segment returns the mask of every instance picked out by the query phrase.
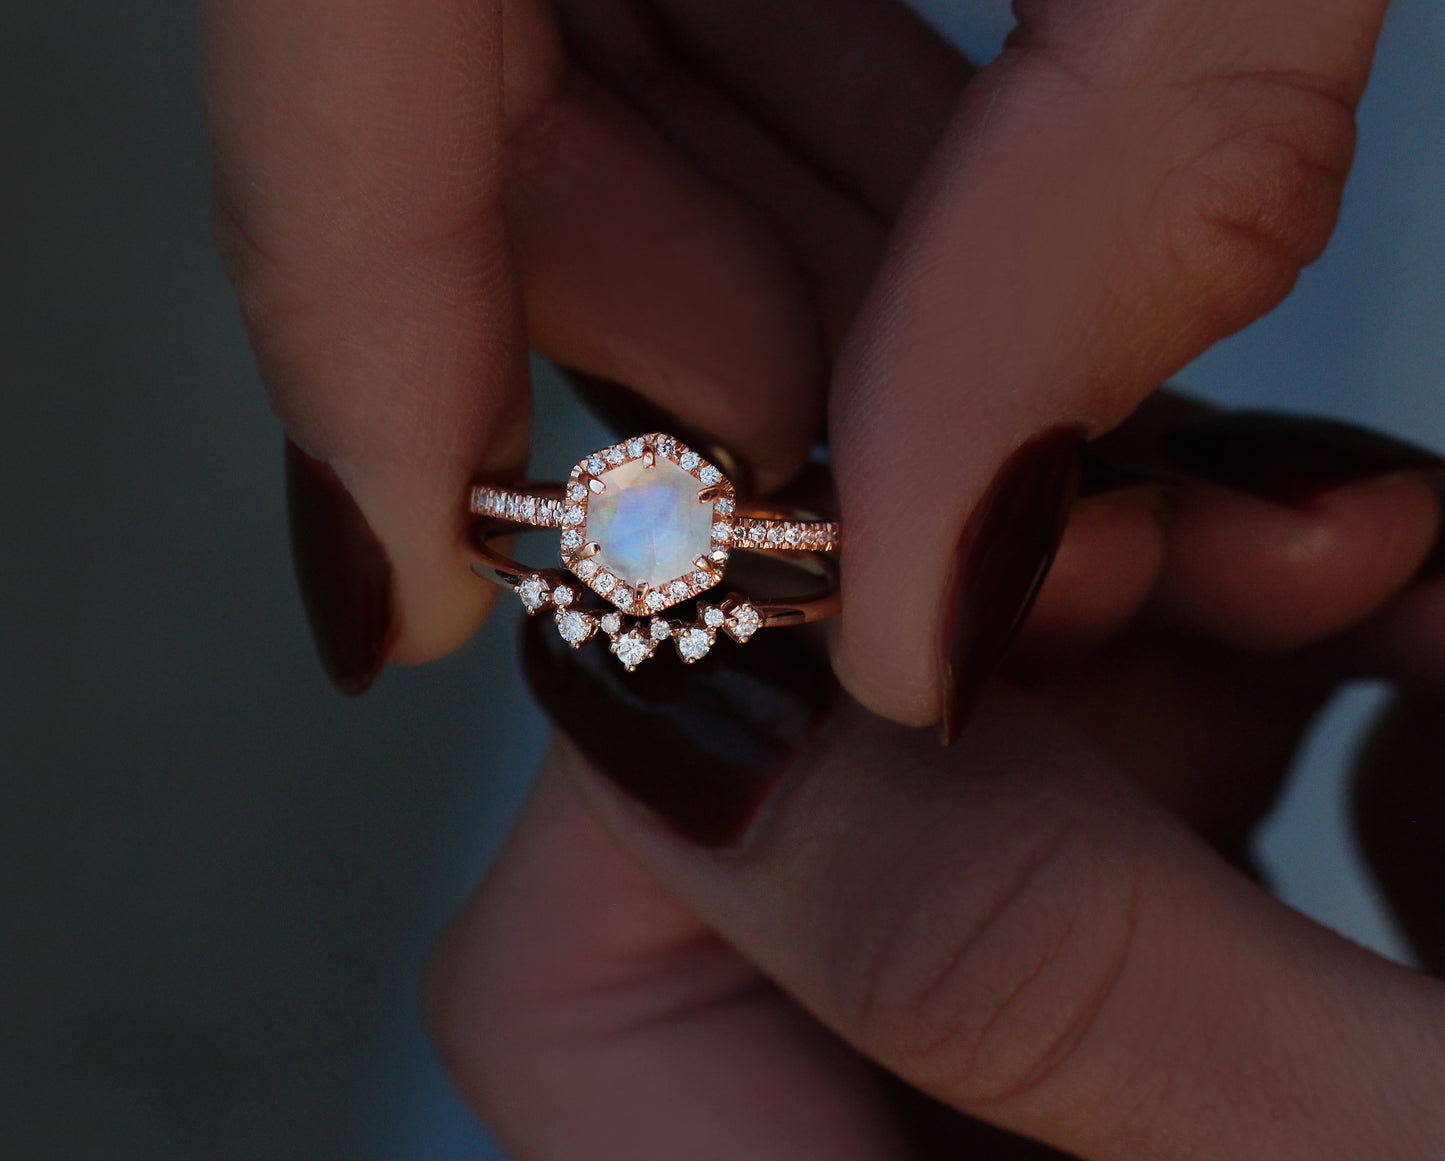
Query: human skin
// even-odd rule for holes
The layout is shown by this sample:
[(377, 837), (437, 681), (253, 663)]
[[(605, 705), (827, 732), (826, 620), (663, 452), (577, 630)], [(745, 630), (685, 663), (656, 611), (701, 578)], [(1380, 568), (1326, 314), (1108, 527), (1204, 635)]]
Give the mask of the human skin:
[[(527, 346), (637, 393), (739, 453), (764, 491), (791, 478), (815, 437), (825, 399), (849, 546), (834, 659), (852, 699), (902, 727), (951, 721), (959, 752), (923, 754), (915, 737), (849, 709), (801, 766), (797, 783), (825, 796), (792, 818), (781, 805), (749, 840), (778, 857), (731, 861), (674, 844), (609, 797), (583, 744), (560, 749), (510, 858), (447, 943), (432, 990), (436, 1027), (462, 1084), (527, 1156), (607, 1155), (699, 1156), (694, 1144), (749, 1126), (758, 1158), (802, 1140), (823, 1156), (901, 1156), (897, 1125), (860, 1089), (871, 1058), (949, 1103), (1090, 1157), (1359, 1156), (1387, 1140), (1391, 1156), (1430, 1156), (1440, 1013), (1434, 987), (1347, 949), (1262, 898), (1149, 797), (1236, 855), (1248, 830), (1211, 816), (1221, 768), (1168, 748), (1244, 711), (1167, 650), (1139, 688), (1087, 680), (1025, 697), (983, 680), (1009, 642), (956, 633), (961, 577), (1036, 577), (1045, 561), (1012, 558), (1011, 520), (980, 555), (973, 520), (1004, 477), (1018, 508), (1068, 532), (1013, 659), (1034, 676), (1069, 654), (1075, 667), (1154, 618), (1245, 658), (1320, 645), (1367, 619), (1343, 653), (1392, 666), (1407, 653), (1428, 695), (1433, 656), (1388, 610), (1429, 548), (1438, 514), (1430, 488), (1392, 474), (1330, 490), (1313, 516), (1197, 483), (1172, 487), (1167, 527), (1153, 487), (1121, 488), (1069, 505), (1004, 471), (1041, 431), (1111, 429), (1176, 367), (1275, 303), (1331, 230), (1382, 4), (1027, 5), (1009, 51), (978, 74), (898, 8), (871, 0), (730, 6), (558, 4), (499, 4), (213, 0), (205, 7), (209, 113), (216, 146), (218, 228), (273, 403), (292, 440), (295, 527), (338, 536), (301, 578), (333, 675), (354, 693), (389, 663), (428, 660), (466, 639), (492, 599), (470, 576), (461, 497), (472, 478), (514, 473), (528, 449)], [(617, 1071), (625, 1037), (596, 1039), (607, 1072), (588, 1075), (543, 1034), (558, 1014), (508, 988), (522, 978), (587, 992), (596, 980), (542, 973), (551, 955), (609, 969), (642, 1012), (672, 996), (747, 1021), (707, 1029), (740, 1042), (698, 1074), (664, 1018), (650, 1070), (673, 1083), (666, 1123), (644, 1116), (645, 1068)], [(1098, 946), (1068, 941), (1054, 961), (1061, 901), (1088, 905), (1106, 951), (1134, 885), (1156, 892), (1127, 959), (1154, 990), (1120, 989), (1115, 1022), (1057, 1069), (1038, 1045), (1078, 1024), (1078, 990), (1034, 987), (998, 1021), (967, 1022), (1052, 961), (1099, 983)], [(808, 921), (844, 882), (859, 882), (860, 928), (932, 904), (947, 921), (891, 943), (872, 969), (901, 984), (900, 1002), (852, 1010), (827, 981), (849, 973), (853, 946)], [(1077, 837), (1058, 858), (1006, 820), (1043, 793)], [(630, 975), (661, 942), (739, 988), (697, 992), (698, 975)], [(1167, 676), (1196, 695), (1157, 706), (1183, 733), (1120, 727)], [(984, 972), (961, 944), (1000, 897), (1008, 933)], [(745, 1112), (778, 1092), (824, 1139)], [(998, 582), (985, 613), (1012, 624), (1033, 592)], [(935, 957), (945, 966), (931, 1020), (908, 993)], [(582, 886), (597, 887), (601, 931), (565, 922)], [(1429, 592), (1408, 592), (1402, 606), (1438, 639)], [(889, 778), (906, 767), (928, 793), (901, 803)], [(1042, 864), (1024, 901), (998, 875)], [(520, 957), (491, 959), (499, 910)], [(985, 866), (957, 854), (990, 837), (1003, 845)], [(1245, 752), (1210, 755), (1268, 786)], [(850, 788), (866, 816), (850, 821), (828, 789)], [(1017, 797), (979, 804), (972, 784), (1008, 785)], [(872, 849), (835, 844), (884, 820)], [(1228, 958), (1232, 993), (1199, 966)], [(1036, 559), (1052, 552), (1054, 533), (1022, 538)], [(960, 688), (984, 698), (971, 734)], [(984, 1039), (999, 1048), (985, 1059), (956, 1055)], [(599, 840), (599, 818), (631, 855)], [(618, 949), (581, 941), (636, 936)], [(778, 980), (816, 1020), (772, 990)]]

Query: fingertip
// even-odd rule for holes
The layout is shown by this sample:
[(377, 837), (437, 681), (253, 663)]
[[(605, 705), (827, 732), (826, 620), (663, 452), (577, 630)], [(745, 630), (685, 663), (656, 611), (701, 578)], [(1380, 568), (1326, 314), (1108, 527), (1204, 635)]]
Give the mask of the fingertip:
[(1160, 585), (1158, 607), (1166, 619), (1235, 647), (1265, 653), (1286, 652), (1328, 637), (1370, 614), (1409, 583), (1431, 551), (1439, 531), (1441, 507), (1434, 488), (1416, 476), (1396, 475), (1345, 485), (1317, 495), (1307, 507), (1284, 505), (1213, 485), (1191, 482), (1180, 487), (1170, 534), (1168, 558)]

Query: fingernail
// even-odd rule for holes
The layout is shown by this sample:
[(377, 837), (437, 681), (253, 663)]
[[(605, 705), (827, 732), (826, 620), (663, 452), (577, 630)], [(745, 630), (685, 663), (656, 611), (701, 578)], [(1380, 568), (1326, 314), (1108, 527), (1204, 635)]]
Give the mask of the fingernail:
[(1012, 454), (976, 506), (957, 543), (953, 577), (948, 592), (940, 651), (940, 668), (945, 701), (940, 740), (950, 745), (962, 729), (982, 687), (1013, 640), (1031, 608), (1056, 553), (1079, 483), (1086, 436), (1083, 427), (1062, 424), (1037, 434)]
[(288, 439), (284, 448), (291, 547), (300, 593), (322, 663), (333, 683), (346, 695), (361, 694), (373, 683), (384, 665), (397, 629), (392, 590), (392, 569), (388, 556), (353, 499), (329, 465), (308, 455)]
[(1345, 484), (1404, 471), (1445, 469), (1445, 459), (1423, 448), (1345, 422), (1282, 413), (1242, 411), (1217, 414), (1185, 421), (1161, 435), (1160, 451), (1167, 462), (1182, 473), (1277, 502), (1306, 507), (1322, 493)]
[(685, 666), (668, 644), (629, 674), (601, 641), (574, 649), (562, 641), (549, 617), (526, 618), (521, 635), (522, 668), (534, 695), (556, 725), (604, 777), (684, 837), (707, 848), (736, 844), (802, 749), (808, 745), (835, 703), (838, 688), (826, 663), (786, 630), (766, 630), (743, 645), (721, 640), (701, 662)]
[(750, 465), (705, 432), (699, 430), (630, 388), (610, 380), (558, 365), (559, 373), (587, 408), (618, 437), (627, 437), (653, 431), (671, 434), (701, 452), (721, 469), (741, 495), (749, 496), (754, 493), (753, 483), (755, 476)]

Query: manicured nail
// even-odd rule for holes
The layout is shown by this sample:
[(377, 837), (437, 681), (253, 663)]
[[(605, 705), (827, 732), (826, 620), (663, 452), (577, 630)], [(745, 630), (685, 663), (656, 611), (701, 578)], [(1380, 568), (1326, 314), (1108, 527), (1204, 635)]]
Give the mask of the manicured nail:
[(716, 440), (630, 388), (613, 381), (558, 365), (558, 371), (588, 409), (618, 437), (627, 437), (653, 431), (672, 434), (701, 452), (721, 469), (742, 496), (752, 495), (755, 476), (750, 466)]
[(1221, 413), (1184, 421), (1161, 435), (1160, 450), (1167, 463), (1182, 473), (1285, 504), (1305, 507), (1325, 492), (1345, 484), (1399, 472), (1445, 470), (1445, 459), (1421, 447), (1347, 423), (1283, 413), (1242, 411)]
[(291, 546), (301, 597), (324, 668), (336, 687), (348, 695), (364, 693), (379, 675), (394, 642), (397, 626), (392, 595), (392, 569), (388, 557), (353, 499), (329, 465), (306, 454), (288, 439), (284, 447)]
[(523, 672), (543, 709), (600, 773), (683, 836), (705, 847), (720, 847), (737, 843), (803, 747), (807, 746), (835, 703), (838, 688), (826, 663), (787, 630), (764, 630), (743, 646), (722, 640), (696, 665), (684, 665), (669, 644), (629, 674), (601, 641), (574, 649), (563, 642), (549, 617), (527, 618), (520, 636)]
[(948, 592), (940, 649), (940, 669), (945, 702), (940, 734), (944, 744), (952, 744), (963, 726), (982, 687), (1013, 640), (1031, 608), (1056, 553), (1078, 487), (1086, 438), (1083, 427), (1063, 424), (1037, 434), (1011, 455), (975, 508), (957, 543), (953, 578)]

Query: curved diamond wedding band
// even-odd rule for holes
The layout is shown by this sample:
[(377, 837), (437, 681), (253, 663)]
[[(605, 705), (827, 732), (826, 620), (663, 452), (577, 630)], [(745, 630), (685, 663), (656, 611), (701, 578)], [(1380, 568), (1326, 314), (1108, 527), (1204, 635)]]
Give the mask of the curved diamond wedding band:
[[(470, 491), (469, 510), (490, 522), (478, 537), (476, 574), (514, 589), (531, 615), (552, 609), (560, 635), (573, 647), (581, 647), (600, 632), (609, 637), (612, 651), (629, 671), (653, 655), (658, 646), (671, 638), (684, 662), (693, 663), (708, 654), (720, 631), (744, 643), (759, 629), (820, 620), (837, 613), (836, 565), (825, 555), (838, 550), (839, 524), (737, 502), (733, 486), (718, 468), (671, 436), (654, 433), (628, 439), (591, 453), (572, 468), (567, 484), (476, 485)], [(730, 554), (738, 549), (786, 553), (790, 562), (823, 578), (825, 588), (805, 598), (761, 601), (733, 592), (714, 605), (699, 600), (695, 621), (680, 622), (661, 615), (673, 606), (711, 590), (722, 583)], [(530, 569), (490, 548), (489, 541), (517, 530), (518, 526), (560, 530), (562, 569)], [(584, 587), (612, 606), (605, 611), (582, 608)]]

